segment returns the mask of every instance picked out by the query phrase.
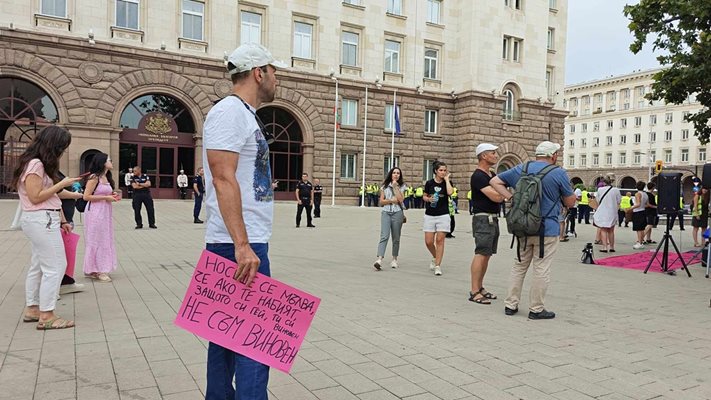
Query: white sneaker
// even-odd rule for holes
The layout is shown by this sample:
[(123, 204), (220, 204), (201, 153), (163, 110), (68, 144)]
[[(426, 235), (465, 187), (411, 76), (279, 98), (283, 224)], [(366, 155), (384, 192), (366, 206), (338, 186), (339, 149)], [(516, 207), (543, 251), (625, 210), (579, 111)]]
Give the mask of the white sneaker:
[(59, 294), (62, 295), (74, 293), (81, 292), (85, 290), (85, 284), (75, 283), (73, 284), (61, 285), (60, 288)]
[(395, 269), (399, 267), (397, 260), (393, 259), (390, 264), (391, 268)]
[(379, 257), (373, 264), (374, 268), (379, 271), (381, 270), (382, 261)]
[(633, 244), (633, 249), (644, 249), (645, 247), (644, 245), (638, 242), (636, 242), (634, 246)]
[(442, 274), (442, 272), (440, 266), (435, 266), (434, 269), (434, 275), (437, 276), (441, 276)]
[(429, 268), (430, 270), (434, 270), (435, 268), (435, 259), (432, 259), (430, 263)]

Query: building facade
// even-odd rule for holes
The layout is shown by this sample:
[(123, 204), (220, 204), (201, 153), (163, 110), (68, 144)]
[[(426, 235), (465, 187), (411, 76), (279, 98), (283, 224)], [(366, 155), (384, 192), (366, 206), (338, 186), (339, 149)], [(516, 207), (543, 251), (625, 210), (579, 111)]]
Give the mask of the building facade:
[(664, 170), (682, 172), (685, 197), (689, 200), (692, 195), (692, 177), (696, 174), (700, 175), (703, 166), (707, 161), (708, 146), (700, 144), (694, 133), (693, 124), (685, 120), (686, 115), (699, 111), (703, 107), (691, 95), (684, 104), (676, 105), (660, 101), (650, 102), (643, 97), (650, 91), (656, 69), (644, 71), (573, 85), (566, 87), (564, 103), (569, 112), (565, 125), (565, 152), (564, 163), (573, 181), (593, 187), (606, 172), (615, 172), (618, 178), (617, 182), (620, 187), (634, 188), (636, 181), (656, 180), (652, 170), (659, 159), (663, 162)]
[[(73, 143), (59, 165), (67, 175), (82, 173), (97, 151), (110, 153), (122, 174), (132, 165), (141, 165), (153, 180), (155, 197), (176, 197), (176, 177), (181, 168), (191, 175), (202, 162), (202, 122), (213, 103), (232, 92), (223, 60), (239, 43), (258, 42), (268, 47), (277, 58), (288, 62), (292, 68), (278, 72), (279, 86), (275, 101), (260, 108), (259, 116), (277, 139), (271, 147), (273, 177), (278, 180), (277, 197), (289, 198), (303, 170), (322, 180), (327, 192), (344, 202), (353, 202), (361, 184), (363, 165), (367, 184), (379, 181), (392, 162), (400, 166), (409, 182), (416, 185), (431, 177), (431, 163), (436, 159), (449, 163), (454, 182), (465, 188), (476, 163), (473, 149), (484, 140), (501, 145), (500, 170), (530, 158), (538, 141), (550, 140), (562, 141), (565, 112), (562, 108), (567, 10), (566, 1), (503, 0), (483, 2), (460, 0), (317, 0), (98, 0), (0, 0), (0, 190), (4, 190), (16, 158), (37, 130), (50, 123), (67, 127), (73, 135)], [(398, 116), (400, 131), (393, 136), (394, 114)]]

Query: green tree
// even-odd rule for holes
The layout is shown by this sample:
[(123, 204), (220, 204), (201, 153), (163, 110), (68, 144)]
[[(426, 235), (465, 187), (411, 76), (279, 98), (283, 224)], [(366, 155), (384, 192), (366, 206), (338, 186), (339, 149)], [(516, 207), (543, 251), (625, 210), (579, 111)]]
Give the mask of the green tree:
[(694, 93), (696, 98), (704, 107), (698, 112), (687, 117), (687, 121), (693, 122), (696, 136), (702, 144), (707, 144), (711, 136), (711, 126), (708, 122), (711, 118), (711, 0), (640, 0), (638, 4), (624, 6), (624, 14), (630, 19), (629, 28), (635, 38), (629, 49), (636, 55), (647, 42), (648, 38), (653, 38), (652, 48), (663, 53), (656, 58), (664, 68), (654, 75), (652, 91), (645, 97), (650, 100), (664, 100), (668, 103), (680, 104), (686, 101)]

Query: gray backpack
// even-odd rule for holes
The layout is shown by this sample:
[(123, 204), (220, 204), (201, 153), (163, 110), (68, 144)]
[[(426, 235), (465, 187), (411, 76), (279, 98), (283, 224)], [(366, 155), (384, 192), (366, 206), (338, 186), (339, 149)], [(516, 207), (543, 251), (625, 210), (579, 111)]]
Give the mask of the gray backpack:
[[(528, 173), (528, 169), (531, 162), (526, 162), (522, 168), (522, 174), (516, 185), (511, 207), (506, 216), (507, 226), (508, 231), (514, 238), (519, 240), (519, 250), (521, 238), (525, 240), (529, 236), (540, 236), (540, 250), (539, 258), (543, 257), (544, 220), (546, 216), (541, 208), (543, 179), (548, 173), (558, 167), (555, 165), (548, 165), (535, 174)], [(516, 252), (520, 259), (519, 251)], [(513, 247), (513, 238), (511, 247)]]

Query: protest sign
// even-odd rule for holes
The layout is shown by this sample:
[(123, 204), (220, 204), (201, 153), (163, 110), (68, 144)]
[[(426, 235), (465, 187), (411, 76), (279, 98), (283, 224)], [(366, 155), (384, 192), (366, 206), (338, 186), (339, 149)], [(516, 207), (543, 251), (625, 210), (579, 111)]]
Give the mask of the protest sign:
[(257, 275), (250, 288), (234, 279), (238, 264), (208, 251), (204, 250), (194, 271), (187, 291), (175, 321), (176, 325), (202, 338), (284, 372), (289, 372), (320, 303), (320, 299), (261, 274)]

